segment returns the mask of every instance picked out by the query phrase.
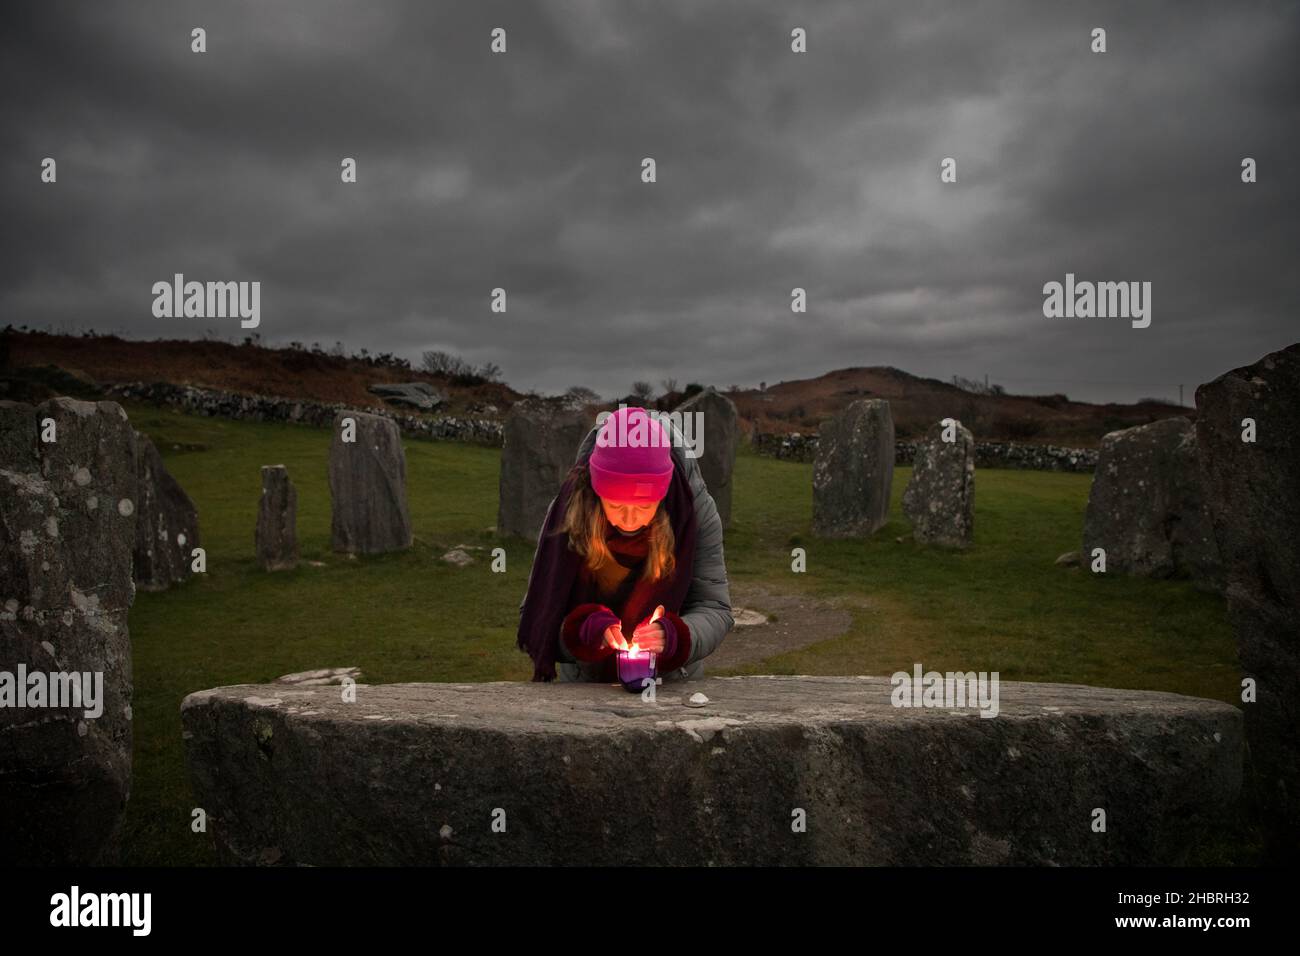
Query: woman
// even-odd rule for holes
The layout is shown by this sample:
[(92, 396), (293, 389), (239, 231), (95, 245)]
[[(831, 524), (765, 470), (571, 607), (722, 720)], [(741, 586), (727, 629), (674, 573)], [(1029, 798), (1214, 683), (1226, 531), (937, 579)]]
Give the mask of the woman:
[[(701, 677), (703, 659), (713, 652), (733, 625), (719, 516), (695, 460), (684, 455), (681, 439), (639, 408), (621, 408), (584, 439), (574, 467), (551, 504), (541, 532), (521, 613), (517, 644), (534, 660), (533, 681), (549, 681), (559, 679), (616, 682), (615, 653), (631, 644), (657, 654), (657, 673), (666, 681)], [(662, 616), (652, 620), (662, 604)]]

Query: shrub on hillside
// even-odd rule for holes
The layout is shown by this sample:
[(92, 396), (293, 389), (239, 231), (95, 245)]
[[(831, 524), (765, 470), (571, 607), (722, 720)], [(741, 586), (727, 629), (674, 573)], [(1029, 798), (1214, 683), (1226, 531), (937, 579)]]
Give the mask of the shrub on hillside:
[(422, 353), (422, 368), (429, 373), (446, 379), (453, 385), (465, 387), (499, 381), (501, 370), (499, 365), (489, 362), (480, 367), (473, 366), (460, 357), (444, 351), (436, 350), (427, 350)]
[(1044, 428), (1044, 423), (1040, 420), (1024, 417), (1016, 417), (998, 416), (993, 419), (993, 429), (995, 434), (1000, 434), (1013, 441), (1022, 441), (1031, 439), (1041, 434)]

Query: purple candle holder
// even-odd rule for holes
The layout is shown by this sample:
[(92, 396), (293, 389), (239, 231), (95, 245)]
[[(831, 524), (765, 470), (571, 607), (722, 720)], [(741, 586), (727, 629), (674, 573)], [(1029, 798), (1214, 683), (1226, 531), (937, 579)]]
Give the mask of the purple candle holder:
[(627, 692), (638, 693), (648, 686), (645, 682), (647, 678), (653, 683), (656, 676), (656, 653), (649, 651), (618, 651), (616, 655), (618, 679)]

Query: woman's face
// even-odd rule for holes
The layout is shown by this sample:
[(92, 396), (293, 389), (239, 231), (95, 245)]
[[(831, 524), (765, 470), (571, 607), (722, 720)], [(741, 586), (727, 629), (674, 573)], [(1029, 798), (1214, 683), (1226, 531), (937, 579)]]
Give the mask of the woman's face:
[(658, 502), (617, 502), (600, 498), (606, 519), (615, 527), (626, 532), (636, 531), (646, 526), (653, 518), (658, 508)]

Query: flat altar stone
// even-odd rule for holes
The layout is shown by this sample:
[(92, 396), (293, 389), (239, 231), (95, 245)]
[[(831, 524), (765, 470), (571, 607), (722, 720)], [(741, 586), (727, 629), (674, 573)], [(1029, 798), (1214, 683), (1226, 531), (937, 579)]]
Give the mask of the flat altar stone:
[[(206, 809), (219, 856), (226, 862), (331, 865), (464, 865), (609, 864), (732, 865), (1177, 864), (1236, 801), (1242, 778), (1242, 714), (1227, 703), (1172, 694), (1041, 683), (1001, 682), (998, 717), (981, 718), (978, 710), (906, 709), (893, 707), (888, 677), (748, 677), (693, 681), (711, 700), (707, 717), (684, 709), (675, 693), (650, 702), (603, 683), (357, 684), (355, 703), (344, 703), (338, 687), (301, 687), (289, 699), (282, 685), (245, 685), (191, 693), (181, 705), (186, 751), (196, 803)], [(1093, 810), (1106, 810), (1107, 832), (1092, 832)], [(806, 811), (806, 833), (790, 828), (794, 809)], [(505, 832), (492, 831), (497, 808), (505, 811)]]

